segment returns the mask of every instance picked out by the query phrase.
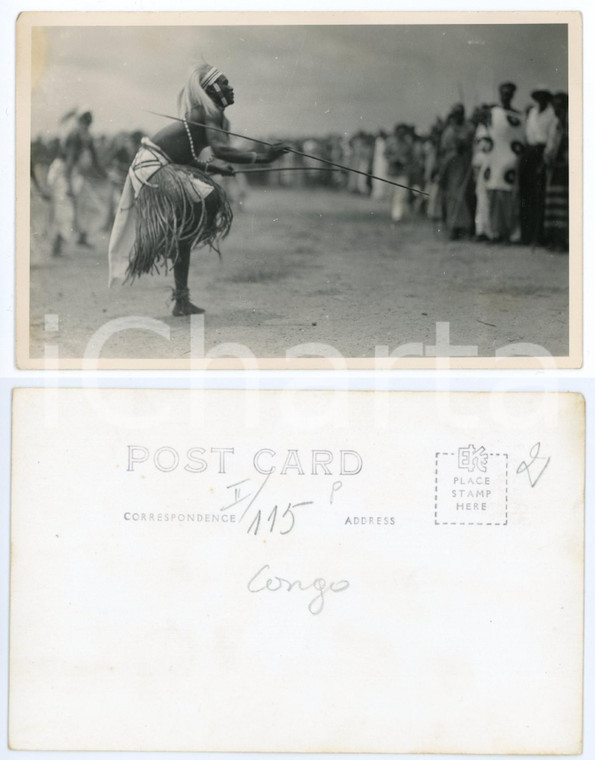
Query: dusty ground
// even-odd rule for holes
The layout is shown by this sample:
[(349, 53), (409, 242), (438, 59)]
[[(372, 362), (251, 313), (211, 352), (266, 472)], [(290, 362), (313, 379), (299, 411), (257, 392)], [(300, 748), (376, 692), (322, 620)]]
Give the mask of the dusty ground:
[[(401, 344), (417, 342), (432, 346), (436, 341), (436, 322), (450, 322), (451, 344), (478, 345), (478, 356), (493, 356), (497, 348), (522, 341), (537, 344), (555, 356), (568, 354), (568, 257), (516, 246), (506, 248), (466, 242), (450, 243), (434, 224), (418, 217), (394, 227), (388, 222), (387, 204), (359, 196), (320, 190), (252, 189), (242, 212), (236, 212), (232, 232), (222, 247), (223, 259), (209, 251), (195, 251), (189, 282), (193, 301), (205, 309), (205, 350), (225, 342), (242, 343), (259, 357), (283, 357), (292, 346), (309, 342), (329, 344), (346, 357), (374, 357), (376, 346), (388, 346), (391, 352)], [(110, 319), (136, 315), (162, 320), (171, 330), (170, 340), (140, 329), (121, 331), (105, 342), (102, 357), (189, 358), (189, 318), (172, 318), (168, 301), (173, 277), (144, 277), (134, 285), (107, 289), (107, 233), (101, 231), (99, 215), (92, 235), (93, 251), (72, 247), (60, 258), (50, 258), (44, 224), (45, 204), (37, 197), (32, 200), (33, 237), (31, 261), (31, 357), (43, 356), (43, 340), (58, 344), (61, 357), (82, 357), (92, 335)], [(45, 314), (59, 315), (59, 332), (44, 334)]]

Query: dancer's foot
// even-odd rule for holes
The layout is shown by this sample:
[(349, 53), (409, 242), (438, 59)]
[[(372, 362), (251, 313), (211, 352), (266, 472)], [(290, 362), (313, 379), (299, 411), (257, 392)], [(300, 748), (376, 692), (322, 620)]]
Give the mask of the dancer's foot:
[(172, 300), (175, 302), (172, 310), (172, 316), (186, 316), (194, 314), (201, 314), (205, 313), (205, 310), (195, 305), (190, 301), (188, 288), (187, 290), (174, 291), (172, 295)]

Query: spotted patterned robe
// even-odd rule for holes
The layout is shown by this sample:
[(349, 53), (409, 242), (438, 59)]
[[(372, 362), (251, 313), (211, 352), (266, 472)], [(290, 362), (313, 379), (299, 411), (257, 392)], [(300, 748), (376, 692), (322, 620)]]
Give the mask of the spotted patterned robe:
[(501, 106), (494, 106), (491, 110), (491, 123), (488, 130), (491, 141), (491, 149), (487, 151), (484, 167), (484, 176), (487, 189), (511, 192), (517, 188), (519, 159), (524, 150), (524, 119), (522, 114), (513, 109), (506, 109)]
[(483, 170), (489, 205), (489, 228), (494, 239), (509, 241), (518, 227), (519, 218), (518, 199), (518, 178), (520, 157), (524, 150), (524, 120), (522, 114), (513, 109), (506, 109), (500, 105), (491, 108), (491, 122), (489, 126), (488, 150)]

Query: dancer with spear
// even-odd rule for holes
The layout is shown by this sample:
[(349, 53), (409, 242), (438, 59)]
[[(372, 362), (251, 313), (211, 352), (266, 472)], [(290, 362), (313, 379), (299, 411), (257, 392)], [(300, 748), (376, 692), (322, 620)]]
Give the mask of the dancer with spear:
[[(129, 171), (112, 232), (109, 248), (110, 284), (119, 281), (130, 282), (143, 273), (158, 272), (173, 266), (175, 287), (172, 298), (174, 317), (204, 312), (190, 301), (188, 286), (190, 254), (193, 247), (204, 243), (217, 250), (219, 241), (228, 233), (232, 219), (232, 212), (224, 191), (211, 177), (216, 174), (233, 176), (234, 168), (209, 160), (199, 161), (199, 153), (209, 145), (215, 159), (238, 164), (268, 164), (287, 152), (318, 160), (327, 166), (364, 175), (401, 187), (398, 183), (368, 174), (294, 149), (283, 143), (271, 143), (231, 132), (223, 110), (234, 102), (234, 92), (227, 78), (217, 68), (203, 64), (192, 69), (179, 99), (180, 118), (157, 113), (173, 122), (149, 139), (145, 137)], [(265, 147), (263, 151), (242, 151), (230, 145), (230, 136), (244, 137)]]
[[(227, 79), (217, 68), (202, 63), (191, 70), (179, 98), (180, 119), (176, 119), (149, 139), (144, 138), (130, 168), (113, 227), (109, 247), (110, 285), (118, 281), (131, 282), (142, 274), (157, 273), (173, 268), (175, 285), (172, 297), (174, 317), (204, 312), (191, 302), (188, 286), (190, 255), (193, 247), (204, 244), (218, 251), (219, 241), (228, 234), (233, 214), (224, 191), (213, 179), (213, 175), (233, 175), (233, 169), (212, 159), (239, 164), (263, 164), (272, 162), (287, 150), (283, 143), (272, 144), (262, 151), (242, 151), (232, 146), (225, 130), (229, 125), (224, 113), (225, 108), (234, 103), (234, 91)], [(198, 155), (209, 145), (214, 157), (201, 162)]]

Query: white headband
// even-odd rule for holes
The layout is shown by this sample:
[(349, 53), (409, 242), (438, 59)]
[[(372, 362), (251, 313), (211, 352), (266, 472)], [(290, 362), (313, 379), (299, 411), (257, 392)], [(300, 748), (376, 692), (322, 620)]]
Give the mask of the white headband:
[(206, 90), (206, 88), (215, 82), (222, 74), (216, 67), (211, 67), (209, 70), (200, 80), (201, 87)]

